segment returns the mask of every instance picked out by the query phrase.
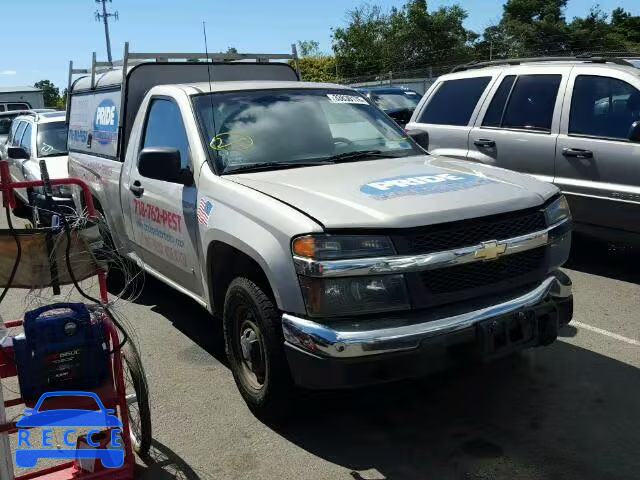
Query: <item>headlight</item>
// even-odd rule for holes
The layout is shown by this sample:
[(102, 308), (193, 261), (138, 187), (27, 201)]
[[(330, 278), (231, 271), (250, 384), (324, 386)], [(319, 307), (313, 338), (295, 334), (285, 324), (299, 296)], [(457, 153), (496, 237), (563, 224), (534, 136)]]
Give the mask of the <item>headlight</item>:
[[(331, 277), (319, 278), (300, 275), (299, 279), (308, 314), (312, 316), (336, 316), (384, 312), (409, 309), (410, 305), (408, 293), (403, 275), (360, 276), (335, 278)], [(390, 239), (384, 236), (348, 235), (329, 235), (321, 234), (298, 237), (292, 241), (292, 251), (294, 256), (320, 262), (326, 261), (378, 257), (395, 255), (396, 251)]]
[(355, 314), (375, 313), (409, 309), (410, 305), (403, 275), (386, 275), (382, 276), (374, 276), (343, 278), (316, 278), (299, 276), (308, 315), (313, 316), (337, 316)]
[(564, 195), (560, 197), (548, 206), (545, 210), (545, 214), (547, 225), (553, 225), (563, 220), (567, 219), (571, 219), (571, 215), (569, 205)]
[(292, 250), (295, 255), (303, 257), (312, 258), (316, 260), (329, 260), (374, 257), (391, 255), (395, 255), (395, 250), (389, 238), (384, 236), (366, 236), (362, 235), (358, 236), (338, 235), (307, 235), (305, 236), (296, 238), (292, 243)]

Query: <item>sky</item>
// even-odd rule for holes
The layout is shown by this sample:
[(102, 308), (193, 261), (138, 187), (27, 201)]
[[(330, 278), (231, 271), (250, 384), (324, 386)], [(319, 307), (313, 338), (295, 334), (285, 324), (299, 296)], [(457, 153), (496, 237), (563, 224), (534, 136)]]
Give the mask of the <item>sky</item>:
[[(232, 46), (242, 53), (289, 53), (291, 43), (300, 40), (318, 40), (323, 51), (329, 52), (331, 48), (331, 28), (345, 24), (347, 10), (363, 3), (363, 0), (245, 0), (241, 1), (201, 0), (114, 0), (107, 7), (119, 13), (119, 20), (110, 22), (113, 59), (122, 58), (124, 42), (129, 41), (132, 52), (204, 52), (202, 22), (206, 21), (209, 51), (223, 51)], [(0, 56), (0, 86), (31, 85), (38, 80), (49, 79), (62, 89), (66, 86), (69, 59), (79, 68), (89, 67), (92, 52), (96, 50), (99, 60), (107, 60), (103, 25), (95, 20), (94, 13), (99, 6), (94, 0), (2, 0), (3, 34), (5, 48)], [(468, 11), (467, 28), (480, 32), (501, 18), (503, 0), (430, 0), (429, 9), (457, 3)], [(635, 15), (640, 15), (640, 1), (622, 2), (618, 0), (569, 0), (566, 18), (585, 15), (593, 5), (598, 4), (607, 12), (622, 4)], [(406, 0), (368, 0), (386, 9), (404, 4)]]

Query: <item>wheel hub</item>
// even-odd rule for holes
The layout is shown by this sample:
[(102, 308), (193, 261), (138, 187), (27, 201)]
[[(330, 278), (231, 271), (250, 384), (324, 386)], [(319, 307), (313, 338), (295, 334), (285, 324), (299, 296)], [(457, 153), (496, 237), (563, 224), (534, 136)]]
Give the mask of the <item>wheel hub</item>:
[(261, 339), (258, 327), (252, 321), (247, 319), (243, 322), (239, 331), (239, 343), (243, 366), (243, 373), (245, 378), (252, 387), (258, 389), (262, 388), (264, 382), (265, 366), (263, 345)]

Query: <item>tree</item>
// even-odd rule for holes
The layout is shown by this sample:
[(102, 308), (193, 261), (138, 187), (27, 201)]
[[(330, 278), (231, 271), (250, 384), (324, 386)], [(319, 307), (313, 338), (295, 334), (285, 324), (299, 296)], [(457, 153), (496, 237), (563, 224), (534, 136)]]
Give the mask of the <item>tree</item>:
[(319, 46), (319, 42), (312, 40), (305, 40), (303, 41), (297, 41), (297, 48), (299, 56), (303, 58), (310, 57), (318, 57), (322, 56)]
[(561, 54), (568, 49), (569, 37), (564, 11), (568, 0), (508, 0), (503, 7), (503, 16), (498, 26), (501, 30), (505, 41), (509, 43), (511, 54), (535, 56)]
[(329, 56), (316, 56), (314, 57), (305, 57), (298, 59), (298, 66), (300, 70), (302, 80), (316, 82), (335, 82), (339, 81), (336, 70), (336, 61), (335, 57)]
[(62, 93), (59, 97), (55, 106), (56, 110), (66, 110), (66, 106), (68, 90), (69, 89), (65, 88)]
[(43, 91), (43, 95), (45, 107), (54, 108), (58, 105), (59, 98), (59, 89), (51, 81), (47, 80), (42, 80), (35, 83), (33, 86)]
[(339, 69), (342, 75), (347, 76), (365, 75), (369, 73), (379, 73), (384, 67), (383, 54), (385, 50), (385, 31), (388, 27), (387, 17), (382, 13), (380, 6), (363, 5), (347, 12), (348, 23), (346, 27), (340, 27), (332, 29), (333, 43), (332, 47), (335, 54)]
[(379, 6), (366, 5), (347, 12), (347, 26), (333, 29), (333, 49), (336, 55), (340, 72), (346, 76), (356, 76), (381, 73), (385, 71), (414, 69), (443, 62), (460, 62), (472, 57), (472, 44), (478, 36), (464, 27), (463, 23), (468, 13), (458, 5), (441, 7), (432, 12), (428, 11), (426, 0), (409, 0), (402, 8), (393, 8), (385, 14)]
[(228, 47), (225, 53), (230, 54), (237, 54), (239, 53), (237, 49), (234, 47)]

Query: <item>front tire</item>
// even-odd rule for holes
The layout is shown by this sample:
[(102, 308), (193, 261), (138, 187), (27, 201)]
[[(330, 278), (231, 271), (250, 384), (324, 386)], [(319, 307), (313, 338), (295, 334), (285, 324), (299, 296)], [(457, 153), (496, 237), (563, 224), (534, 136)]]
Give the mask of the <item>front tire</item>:
[(255, 282), (243, 277), (239, 277), (231, 282), (226, 294), (223, 317), (226, 351), (232, 373), (237, 386), (246, 403), (255, 414), (261, 417), (273, 417), (283, 410), (287, 402), (293, 395), (294, 389), (284, 351), (280, 315), (271, 298)]

